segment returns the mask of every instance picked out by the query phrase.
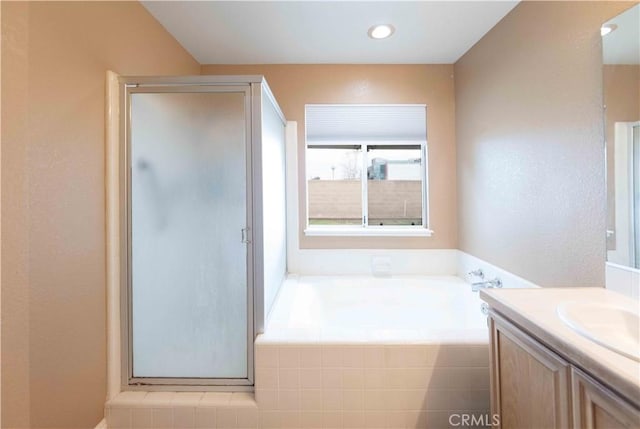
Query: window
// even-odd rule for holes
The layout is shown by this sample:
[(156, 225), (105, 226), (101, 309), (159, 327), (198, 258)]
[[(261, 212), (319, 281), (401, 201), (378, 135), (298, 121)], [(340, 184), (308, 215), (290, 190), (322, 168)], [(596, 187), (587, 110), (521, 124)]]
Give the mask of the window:
[(427, 213), (427, 170), (426, 107), (422, 105), (306, 105), (306, 165), (307, 199), (307, 235), (429, 235)]

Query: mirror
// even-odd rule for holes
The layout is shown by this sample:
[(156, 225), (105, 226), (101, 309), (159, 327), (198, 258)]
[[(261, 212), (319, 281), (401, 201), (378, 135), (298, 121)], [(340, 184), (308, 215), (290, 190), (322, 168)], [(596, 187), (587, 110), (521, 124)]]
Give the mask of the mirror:
[(633, 268), (640, 269), (640, 3), (631, 8), (605, 23), (601, 28), (603, 51), (603, 64), (607, 177), (607, 262)]

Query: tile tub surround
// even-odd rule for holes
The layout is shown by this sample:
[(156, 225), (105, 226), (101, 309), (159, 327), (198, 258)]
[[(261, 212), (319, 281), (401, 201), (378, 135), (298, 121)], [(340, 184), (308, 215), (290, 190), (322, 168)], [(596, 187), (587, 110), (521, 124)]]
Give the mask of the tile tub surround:
[(249, 393), (183, 392), (123, 392), (107, 404), (106, 413), (109, 428), (309, 428), (448, 428), (449, 415), (462, 413), (484, 414), (489, 412), (489, 388), (488, 345), (426, 344), (394, 345), (374, 344), (354, 345), (300, 344), (263, 342), (259, 336), (256, 345), (256, 369), (255, 402)]
[(605, 270), (606, 276), (606, 289), (620, 293), (636, 300), (640, 300), (640, 270), (607, 262)]
[(509, 289), (518, 288), (516, 289), (527, 288), (539, 288), (540, 286), (515, 274), (465, 252), (457, 250), (457, 276), (461, 279), (468, 281), (479, 281), (479, 279), (469, 276), (469, 272), (479, 269), (483, 270), (485, 280), (499, 278), (502, 282), (502, 287)]
[(256, 343), (256, 400), (259, 410), (261, 427), (338, 428), (447, 428), (450, 413), (466, 413), (483, 414), (489, 412), (488, 344), (468, 345), (429, 344), (394, 345), (372, 344), (356, 345), (300, 344), (265, 342), (259, 337)]

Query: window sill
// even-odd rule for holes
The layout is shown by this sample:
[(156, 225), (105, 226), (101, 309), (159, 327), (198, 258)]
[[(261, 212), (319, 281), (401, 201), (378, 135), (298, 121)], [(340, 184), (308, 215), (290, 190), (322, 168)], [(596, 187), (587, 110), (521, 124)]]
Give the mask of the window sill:
[(328, 236), (351, 237), (369, 236), (378, 237), (428, 237), (432, 236), (434, 232), (432, 230), (424, 228), (378, 228), (372, 227), (366, 228), (358, 227), (354, 228), (346, 227), (342, 228), (338, 227), (315, 227), (305, 229), (304, 232), (306, 236)]

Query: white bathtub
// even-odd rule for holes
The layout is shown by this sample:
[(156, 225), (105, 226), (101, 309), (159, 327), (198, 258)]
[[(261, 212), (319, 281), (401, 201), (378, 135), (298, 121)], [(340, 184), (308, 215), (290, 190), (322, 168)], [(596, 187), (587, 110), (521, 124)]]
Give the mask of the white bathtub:
[(369, 276), (304, 276), (289, 278), (282, 287), (270, 315), (264, 334), (258, 336), (255, 345), (255, 395), (261, 419), (271, 419), (268, 427), (299, 427), (364, 428), (385, 427), (418, 429), (448, 428), (450, 415), (463, 413), (479, 416), (486, 416), (490, 408), (488, 331), (478, 294), (471, 292), (470, 286), (457, 277), (407, 276), (376, 278)]
[(291, 276), (283, 285), (272, 309), (261, 341), (288, 343), (382, 343), (386, 344), (409, 343), (485, 344), (489, 341), (486, 318), (481, 311), (481, 301), (477, 293), (472, 292), (469, 284), (454, 276), (397, 276), (386, 278), (367, 276)]

